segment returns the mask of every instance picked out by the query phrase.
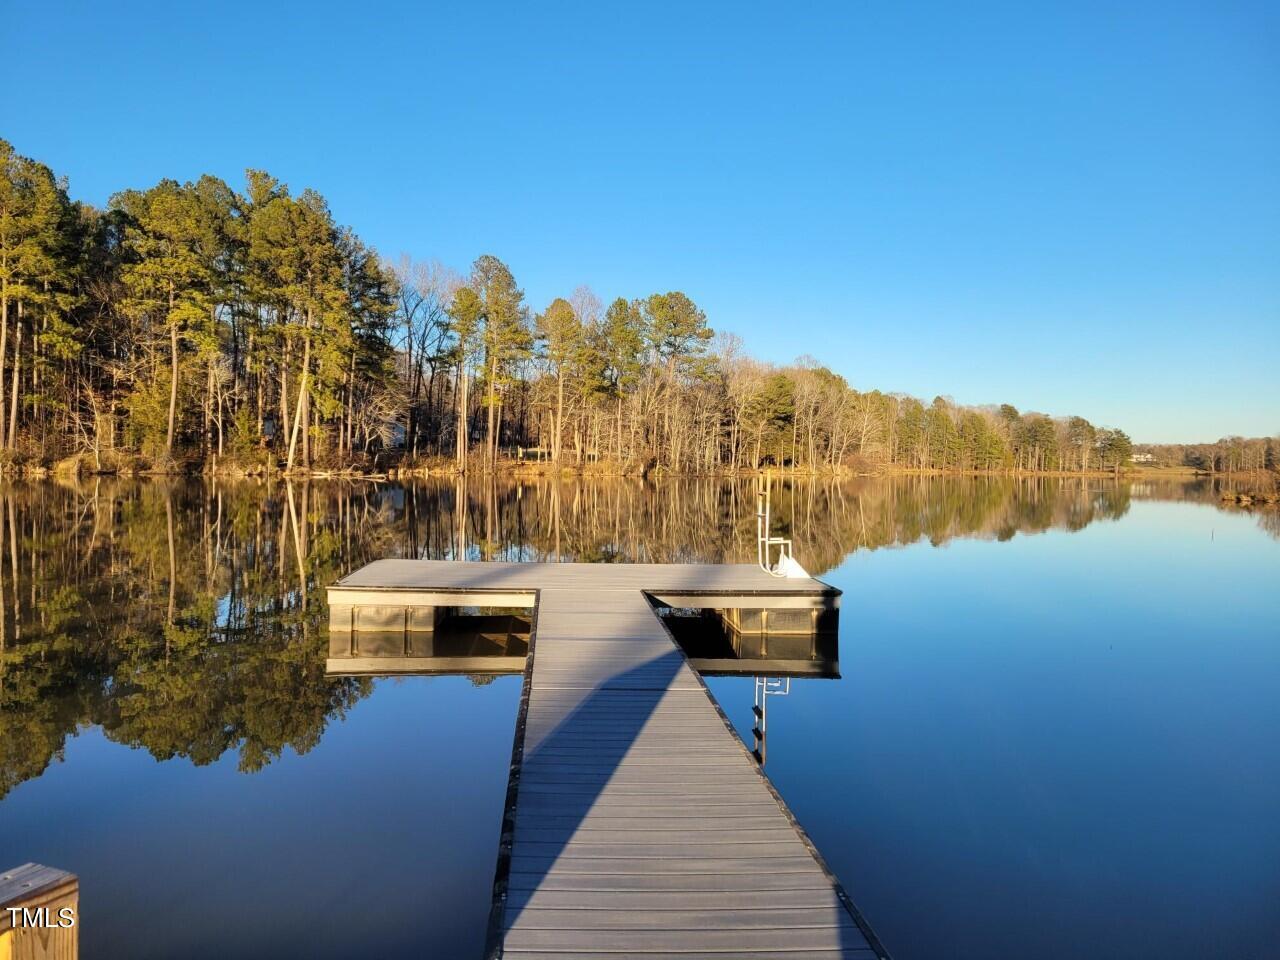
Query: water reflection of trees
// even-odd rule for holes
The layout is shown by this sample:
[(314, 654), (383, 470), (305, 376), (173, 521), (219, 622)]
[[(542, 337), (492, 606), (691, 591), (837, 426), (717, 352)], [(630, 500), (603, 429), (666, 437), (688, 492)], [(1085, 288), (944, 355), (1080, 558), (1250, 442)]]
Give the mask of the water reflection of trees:
[(0, 558), (0, 604), (4, 611), (0, 649), (0, 794), (42, 772), (78, 728), (97, 725), (109, 739), (148, 750), (157, 759), (182, 757), (203, 765), (235, 749), (241, 770), (257, 770), (289, 747), (301, 753), (317, 744), (328, 717), (338, 715), (367, 691), (367, 680), (325, 680), (322, 604), (305, 604), (305, 592), (338, 576), (345, 569), (331, 529), (338, 521), (303, 500), (303, 517), (289, 512), (285, 489), (213, 488), (198, 484), (97, 484), (80, 489), (41, 485), (10, 488), (0, 494)]
[(1257, 479), (1246, 475), (1221, 475), (1217, 476), (1202, 476), (1180, 482), (1136, 481), (1129, 486), (1134, 499), (1147, 499), (1191, 503), (1232, 513), (1245, 513), (1255, 518), (1260, 529), (1269, 536), (1280, 540), (1280, 511), (1270, 504), (1260, 504), (1250, 508), (1243, 508), (1234, 503), (1234, 497), (1224, 498), (1224, 496), (1257, 491)]
[[(80, 486), (30, 485), (0, 488), (0, 796), (43, 771), (77, 730), (93, 724), (113, 741), (145, 749), (158, 759), (183, 758), (204, 765), (234, 751), (242, 771), (258, 770), (289, 748), (302, 754), (318, 743), (325, 727), (370, 691), (369, 680), (325, 678), (326, 622), (322, 587), (369, 560), (388, 556), (663, 562), (741, 562), (755, 559), (754, 487), (751, 481), (541, 481), (464, 482), (445, 480), (413, 484), (239, 484), (98, 482)], [(774, 531), (794, 538), (800, 561), (820, 575), (855, 550), (923, 541), (939, 544), (960, 536), (999, 539), (1051, 529), (1073, 530), (1126, 513), (1130, 488), (1104, 480), (907, 478), (836, 483), (774, 483)]]
[[(616, 481), (590, 484), (570, 479), (464, 487), (460, 484), (415, 486), (400, 491), (405, 519), (398, 544), (401, 555), (428, 557), (465, 556), (478, 559), (564, 559), (611, 562), (751, 562), (756, 556), (754, 483), (750, 481)], [(775, 532), (793, 538), (801, 562), (818, 574), (835, 566), (853, 551), (927, 540), (939, 545), (958, 536), (1007, 539), (1015, 534), (1059, 528), (1075, 531), (1097, 520), (1118, 518), (1128, 510), (1127, 488), (1106, 480), (1018, 479), (912, 477), (887, 480), (776, 482), (771, 500)]]

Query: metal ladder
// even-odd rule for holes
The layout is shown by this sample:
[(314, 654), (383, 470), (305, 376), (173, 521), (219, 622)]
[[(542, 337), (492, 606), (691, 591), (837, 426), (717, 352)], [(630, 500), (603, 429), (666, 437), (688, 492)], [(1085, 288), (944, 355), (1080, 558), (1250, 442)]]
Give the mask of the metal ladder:
[(763, 767), (767, 759), (767, 701), (769, 696), (790, 695), (790, 678), (777, 678), (757, 676), (754, 679), (754, 693), (752, 710), (755, 722), (752, 732), (755, 743), (752, 755), (758, 764)]
[[(770, 478), (767, 470), (757, 474), (756, 487), (757, 553), (758, 563), (761, 568), (772, 576), (782, 578), (787, 576), (785, 560), (792, 560), (792, 539), (772, 536), (770, 532)], [(772, 557), (774, 547), (778, 547), (778, 555), (776, 565)]]

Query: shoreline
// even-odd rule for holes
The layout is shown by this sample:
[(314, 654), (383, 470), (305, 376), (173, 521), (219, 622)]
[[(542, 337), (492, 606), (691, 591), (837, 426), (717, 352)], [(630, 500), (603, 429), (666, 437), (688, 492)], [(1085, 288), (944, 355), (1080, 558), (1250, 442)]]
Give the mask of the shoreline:
[(33, 461), (3, 464), (0, 469), (1, 480), (32, 480), (111, 477), (156, 479), (190, 477), (313, 481), (326, 480), (385, 482), (487, 476), (514, 478), (610, 479), (625, 480), (752, 478), (764, 473), (779, 479), (838, 479), (908, 477), (1105, 479), (1118, 481), (1215, 479), (1229, 482), (1238, 489), (1223, 492), (1222, 500), (1244, 506), (1280, 504), (1280, 474), (1274, 471), (1210, 472), (1191, 467), (1130, 466), (1119, 470), (1061, 470), (917, 468), (886, 464), (871, 469), (850, 467), (797, 468), (772, 466), (704, 471), (674, 471), (638, 463), (597, 462), (575, 463), (533, 462), (502, 458), (492, 468), (475, 458), (467, 469), (459, 469), (455, 460), (442, 457), (386, 464), (331, 464), (287, 471), (277, 462), (266, 458), (256, 461), (231, 458), (179, 461), (163, 468), (131, 454), (98, 468), (85, 457), (70, 458), (51, 465)]

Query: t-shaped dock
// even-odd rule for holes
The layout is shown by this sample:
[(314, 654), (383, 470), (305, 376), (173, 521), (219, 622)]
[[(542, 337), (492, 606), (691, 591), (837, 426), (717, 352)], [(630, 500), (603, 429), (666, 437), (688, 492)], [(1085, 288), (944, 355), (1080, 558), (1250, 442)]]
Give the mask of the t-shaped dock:
[(362, 655), (361, 636), (430, 635), (445, 608), (532, 608), (533, 627), (518, 718), (496, 871), (487, 956), (536, 960), (601, 958), (779, 958), (814, 960), (887, 957), (882, 946), (739, 738), (656, 613), (655, 606), (751, 611), (752, 619), (808, 617), (815, 627), (837, 609), (840, 592), (814, 579), (776, 579), (755, 565), (520, 563), (383, 560), (368, 565), (329, 588), (332, 647), (342, 648), (356, 672), (370, 672), (374, 662)]

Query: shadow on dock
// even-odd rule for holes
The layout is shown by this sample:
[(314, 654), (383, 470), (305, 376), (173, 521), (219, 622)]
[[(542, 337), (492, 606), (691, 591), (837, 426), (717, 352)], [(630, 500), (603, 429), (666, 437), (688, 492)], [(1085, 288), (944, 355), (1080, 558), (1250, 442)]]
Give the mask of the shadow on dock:
[[(634, 825), (635, 818), (653, 820), (671, 813), (673, 828), (691, 845), (699, 843), (698, 830), (680, 827), (680, 816), (698, 812), (712, 818), (734, 811), (715, 796), (691, 811), (685, 797), (666, 798), (659, 783), (645, 789), (641, 781), (619, 778), (620, 767), (658, 711), (686, 656), (675, 649), (621, 673), (584, 694), (582, 700), (547, 733), (534, 730), (513, 770), (513, 786), (501, 844), (485, 957), (526, 956), (525, 950), (504, 951), (504, 938), (518, 925), (538, 931), (538, 923), (519, 922), (530, 907), (577, 909), (601, 896), (596, 914), (625, 912), (607, 905), (608, 893), (628, 893), (653, 909), (630, 908), (627, 916), (597, 930), (598, 942), (619, 950), (630, 937), (638, 938), (634, 949), (648, 957), (643, 938), (664, 929), (677, 944), (682, 934), (708, 930), (706, 917), (718, 910), (759, 911), (760, 950), (723, 955), (762, 957), (784, 956), (817, 960), (888, 958), (886, 953), (831, 876), (829, 905), (818, 909), (828, 916), (814, 918), (812, 887), (803, 891), (812, 925), (839, 932), (826, 946), (784, 946), (789, 932), (802, 942), (815, 932), (797, 921), (775, 921), (772, 917), (796, 904), (789, 861), (780, 857), (780, 872), (705, 873), (705, 864), (661, 858), (628, 861), (627, 872), (607, 873), (613, 868), (607, 858), (566, 868), (567, 856), (590, 815), (603, 824)], [(743, 751), (743, 770), (759, 773), (789, 824), (793, 818), (711, 697), (735, 744)], [(565, 932), (546, 928), (544, 939), (558, 958), (593, 957), (598, 951), (554, 943)], [(689, 906), (700, 896), (714, 898), (720, 905), (706, 910)], [(611, 718), (607, 739), (601, 736), (600, 715)], [(704, 956), (696, 947), (670, 955)]]

